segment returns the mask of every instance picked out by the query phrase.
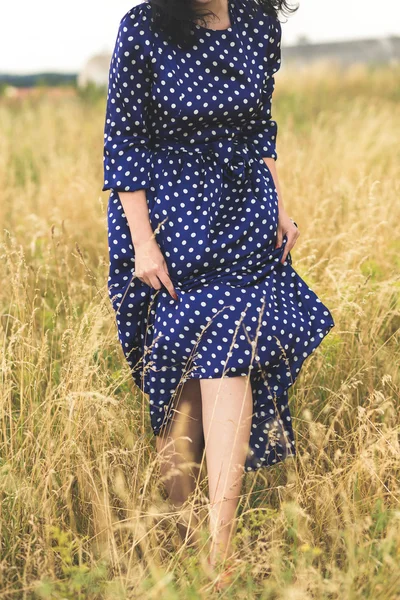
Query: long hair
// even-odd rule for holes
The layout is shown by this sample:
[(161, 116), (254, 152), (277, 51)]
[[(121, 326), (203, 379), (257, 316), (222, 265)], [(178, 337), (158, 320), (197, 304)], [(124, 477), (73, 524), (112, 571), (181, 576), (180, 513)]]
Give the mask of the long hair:
[[(217, 17), (213, 11), (205, 9), (199, 9), (194, 7), (194, 2), (186, 0), (146, 0), (151, 4), (154, 24), (157, 29), (165, 32), (170, 38), (173, 43), (185, 46), (189, 45), (191, 40), (191, 31), (194, 21), (199, 21), (206, 27), (206, 18), (212, 16)], [(275, 15), (295, 12), (298, 8), (298, 6), (292, 8), (286, 0), (248, 0), (261, 7), (265, 14)]]

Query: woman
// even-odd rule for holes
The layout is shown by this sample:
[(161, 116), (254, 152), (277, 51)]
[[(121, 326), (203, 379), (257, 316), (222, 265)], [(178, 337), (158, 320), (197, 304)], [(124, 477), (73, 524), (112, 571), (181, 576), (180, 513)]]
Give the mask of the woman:
[(334, 325), (333, 316), (291, 266), (291, 253), (300, 232), (284, 208), (276, 167), (277, 124), (270, 116), (275, 73), (280, 67), (281, 29), (277, 11), (286, 7), (284, 0), (147, 0), (131, 8), (122, 18), (111, 62), (105, 126), (103, 190), (111, 190), (108, 207), (110, 265), (108, 286), (117, 321), (119, 339), (137, 385), (149, 396), (151, 423), (169, 498), (180, 508), (195, 488), (205, 450), (209, 490), (211, 540), (210, 565), (231, 554), (231, 535), (244, 472), (273, 465), (296, 453), (288, 401), (288, 388), (295, 382), (305, 358), (311, 354)]

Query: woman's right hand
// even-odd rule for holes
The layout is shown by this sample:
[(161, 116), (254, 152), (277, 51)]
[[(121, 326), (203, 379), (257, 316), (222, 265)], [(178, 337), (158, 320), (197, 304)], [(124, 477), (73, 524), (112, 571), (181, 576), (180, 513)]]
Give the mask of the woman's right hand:
[(147, 241), (143, 241), (135, 245), (135, 273), (138, 278), (151, 287), (155, 289), (161, 289), (161, 283), (165, 286), (173, 299), (179, 300), (169, 275), (167, 264), (159, 246), (154, 237)]

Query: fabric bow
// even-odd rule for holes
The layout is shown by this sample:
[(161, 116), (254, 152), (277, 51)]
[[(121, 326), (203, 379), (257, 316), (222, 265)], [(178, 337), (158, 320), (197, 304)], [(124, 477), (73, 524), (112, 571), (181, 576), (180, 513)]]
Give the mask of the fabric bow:
[[(250, 157), (251, 153), (247, 144), (240, 137), (222, 138), (208, 142), (199, 142), (195, 144), (182, 144), (178, 142), (170, 142), (167, 144), (155, 143), (154, 150), (164, 150), (178, 154), (185, 152), (191, 153), (194, 152), (205, 154), (218, 163), (223, 169), (226, 175), (230, 180), (234, 181), (240, 178), (245, 178), (247, 163)], [(181, 171), (186, 163), (182, 162)]]
[(234, 181), (238, 178), (244, 178), (246, 175), (246, 166), (247, 162), (246, 158), (246, 154), (248, 154), (248, 149), (246, 145), (238, 140), (226, 138), (227, 139), (214, 140), (210, 145), (215, 157), (224, 170), (227, 176), (230, 180)]

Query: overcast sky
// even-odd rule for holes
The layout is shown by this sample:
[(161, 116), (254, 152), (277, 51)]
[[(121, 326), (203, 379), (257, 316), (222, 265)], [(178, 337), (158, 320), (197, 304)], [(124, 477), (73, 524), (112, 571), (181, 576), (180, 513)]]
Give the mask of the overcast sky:
[[(67, 0), (61, 3), (54, 0), (22, 0), (10, 2), (2, 0), (0, 10), (0, 72), (11, 73), (32, 73), (38, 71), (74, 72), (80, 70), (88, 58), (99, 52), (111, 52), (114, 45), (119, 21), (128, 9), (138, 2), (134, 0)], [(294, 44), (299, 36), (307, 36), (311, 42), (368, 37), (384, 37), (388, 35), (400, 35), (400, 0), (387, 0), (380, 3), (375, 0), (299, 0), (300, 8), (283, 27), (283, 45)]]

